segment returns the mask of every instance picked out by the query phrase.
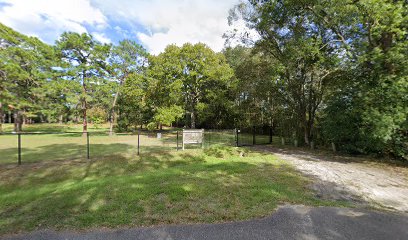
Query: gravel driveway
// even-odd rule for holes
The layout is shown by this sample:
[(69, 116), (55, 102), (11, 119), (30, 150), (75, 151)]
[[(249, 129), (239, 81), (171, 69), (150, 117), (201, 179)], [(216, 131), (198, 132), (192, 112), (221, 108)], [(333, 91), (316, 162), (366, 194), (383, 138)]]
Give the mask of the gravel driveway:
[(325, 155), (302, 150), (285, 148), (285, 149), (269, 146), (256, 146), (255, 148), (259, 150), (270, 152), (289, 162), (299, 170), (315, 179), (313, 187), (322, 198), (348, 200), (363, 204), (364, 202), (375, 206), (404, 212), (408, 212), (408, 168), (387, 165), (383, 164), (364, 161), (364, 159), (358, 158), (330, 155)]

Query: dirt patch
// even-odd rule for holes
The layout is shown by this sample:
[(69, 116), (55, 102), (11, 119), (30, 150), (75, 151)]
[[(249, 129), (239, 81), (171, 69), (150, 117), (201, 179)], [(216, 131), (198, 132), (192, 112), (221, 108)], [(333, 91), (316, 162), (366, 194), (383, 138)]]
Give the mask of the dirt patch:
[(319, 196), (323, 198), (346, 200), (361, 203), (366, 202), (378, 206), (399, 211), (408, 212), (408, 168), (365, 162), (360, 159), (355, 159), (351, 157), (327, 156), (320, 154), (314, 154), (313, 152), (290, 149), (285, 149), (269, 146), (256, 146), (255, 149), (270, 152), (289, 162), (299, 170), (315, 179), (313, 186)]

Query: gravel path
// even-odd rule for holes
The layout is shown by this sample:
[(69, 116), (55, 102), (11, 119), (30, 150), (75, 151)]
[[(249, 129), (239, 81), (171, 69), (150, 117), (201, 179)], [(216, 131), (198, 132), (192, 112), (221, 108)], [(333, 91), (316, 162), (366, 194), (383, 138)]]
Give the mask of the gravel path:
[(290, 149), (281, 149), (276, 147), (266, 146), (257, 146), (256, 149), (264, 151), (270, 152), (289, 162), (302, 172), (313, 177), (315, 180), (312, 187), (316, 190), (321, 197), (325, 198), (349, 200), (362, 203), (364, 202), (391, 209), (404, 212), (408, 212), (408, 168), (391, 166), (383, 164), (374, 164), (367, 162), (363, 162), (358, 158), (334, 156), (326, 156), (305, 151)]

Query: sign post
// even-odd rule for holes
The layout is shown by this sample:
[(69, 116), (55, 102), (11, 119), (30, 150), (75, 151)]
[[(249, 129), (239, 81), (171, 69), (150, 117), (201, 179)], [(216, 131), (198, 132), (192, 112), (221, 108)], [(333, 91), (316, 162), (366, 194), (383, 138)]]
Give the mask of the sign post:
[(183, 129), (183, 133), (182, 146), (183, 151), (185, 148), (185, 144), (201, 144), (203, 149), (204, 147), (204, 129)]

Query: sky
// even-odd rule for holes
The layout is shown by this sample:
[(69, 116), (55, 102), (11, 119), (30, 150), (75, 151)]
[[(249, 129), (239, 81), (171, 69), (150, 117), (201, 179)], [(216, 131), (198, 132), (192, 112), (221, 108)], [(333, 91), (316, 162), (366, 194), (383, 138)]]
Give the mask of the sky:
[(168, 44), (175, 44), (179, 46), (187, 42), (195, 43), (202, 42), (206, 44), (215, 51), (220, 51), (224, 45), (223, 33), (231, 29), (227, 22), (228, 12), (234, 5), (238, 4), (240, 0), (0, 0), (0, 22), (24, 34), (37, 37), (46, 43), (54, 44), (62, 32), (69, 31), (92, 34), (99, 41), (105, 43), (115, 43), (126, 38), (135, 40), (147, 49), (150, 53), (155, 54), (161, 53)]

